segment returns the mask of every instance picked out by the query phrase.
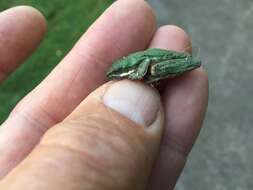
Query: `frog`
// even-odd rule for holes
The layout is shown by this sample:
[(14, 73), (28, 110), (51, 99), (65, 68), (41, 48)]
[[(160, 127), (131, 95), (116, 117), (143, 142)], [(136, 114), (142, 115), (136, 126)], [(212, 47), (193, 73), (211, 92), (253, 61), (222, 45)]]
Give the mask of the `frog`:
[(153, 84), (161, 80), (178, 76), (198, 68), (201, 66), (201, 60), (193, 56), (188, 53), (180, 52), (169, 50), (156, 48), (152, 48), (147, 50), (135, 52), (121, 58), (115, 61), (107, 71), (106, 75), (109, 80), (118, 80), (122, 79), (137, 80), (143, 81), (148, 84)]

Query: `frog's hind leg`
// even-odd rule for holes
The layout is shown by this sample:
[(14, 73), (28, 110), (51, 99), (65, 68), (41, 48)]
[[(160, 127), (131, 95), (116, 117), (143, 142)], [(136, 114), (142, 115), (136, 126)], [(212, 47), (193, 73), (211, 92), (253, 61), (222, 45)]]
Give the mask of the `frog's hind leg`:
[(140, 80), (144, 78), (149, 68), (149, 66), (151, 61), (150, 59), (146, 59), (142, 61), (139, 65), (135, 72), (131, 73), (128, 78), (132, 80)]

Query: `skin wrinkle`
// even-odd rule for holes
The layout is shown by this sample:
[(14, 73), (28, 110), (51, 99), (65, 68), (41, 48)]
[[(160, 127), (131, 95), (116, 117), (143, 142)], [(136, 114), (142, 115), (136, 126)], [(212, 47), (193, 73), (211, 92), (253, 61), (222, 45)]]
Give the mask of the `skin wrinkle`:
[(77, 154), (79, 158), (86, 158), (82, 160), (86, 162), (84, 163), (90, 167), (93, 172), (94, 168), (98, 173), (103, 175), (103, 177), (106, 176), (108, 176), (109, 173), (105, 170), (103, 165), (101, 165), (101, 161), (100, 163), (101, 158), (98, 158), (90, 153), (84, 150), (81, 150), (67, 144), (61, 144), (57, 143), (51, 144), (53, 143), (48, 144), (44, 143), (40, 143), (38, 146), (38, 148), (44, 148), (48, 150), (50, 149), (54, 150), (55, 149), (62, 150), (62, 152), (70, 152), (70, 155), (75, 154)]
[[(102, 118), (101, 115), (87, 114), (86, 113), (83, 119), (80, 119), (80, 117), (79, 117), (74, 120), (67, 121), (73, 123), (73, 121), (75, 126), (78, 123), (81, 125), (79, 126), (83, 125), (81, 128), (80, 126), (79, 130), (88, 130), (85, 128), (89, 127), (89, 130), (95, 132), (98, 130), (104, 130), (103, 131), (103, 133), (109, 136), (113, 135), (114, 136), (122, 137), (127, 138), (124, 130), (123, 129), (126, 124), (124, 122), (119, 119), (116, 121), (121, 121), (119, 124), (119, 122), (115, 123), (115, 120), (108, 118)], [(112, 132), (111, 128), (101, 128), (101, 125), (97, 130), (97, 128), (99, 125), (99, 123), (104, 123), (104, 126), (113, 126), (113, 129), (118, 129), (113, 131)], [(128, 149), (133, 150), (137, 149), (136, 148), (136, 146), (126, 141), (124, 141), (130, 148)], [(110, 109), (112, 113), (113, 111), (113, 116), (114, 114), (116, 119), (115, 111), (114, 111), (109, 108), (107, 109)], [(141, 142), (145, 140), (142, 139), (136, 139)], [(134, 143), (137, 144), (141, 144), (138, 142)], [(86, 126), (85, 124), (86, 123), (87, 123)], [(85, 125), (85, 127), (83, 127), (84, 125)]]
[[(84, 119), (86, 120), (81, 120), (77, 118), (75, 118), (81, 125), (77, 124), (71, 125), (70, 123), (71, 128), (67, 128), (65, 128), (65, 130), (69, 130), (77, 132), (81, 130), (83, 134), (87, 135), (87, 137), (92, 137), (92, 139), (96, 139), (96, 141), (108, 144), (108, 145), (111, 149), (111, 143), (106, 143), (109, 142), (114, 139), (103, 137), (103, 139), (107, 141), (105, 141), (97, 140), (94, 135), (91, 135), (85, 131), (89, 130), (88, 131), (92, 130), (92, 133), (96, 134), (101, 134), (107, 136), (107, 133), (110, 137), (111, 135), (115, 136), (114, 132), (118, 133), (120, 130), (120, 135), (119, 136), (126, 138), (127, 143), (130, 138), (126, 136), (124, 132), (121, 132), (121, 129), (124, 129), (116, 127), (118, 126), (112, 127), (115, 130), (110, 130), (111, 128), (105, 128), (101, 126), (109, 126), (108, 122), (113, 122), (109, 119), (108, 121), (103, 118), (99, 119), (95, 117), (90, 120)], [(135, 151), (131, 153), (130, 154), (128, 150), (127, 152), (125, 147), (120, 147), (123, 149), (122, 150), (126, 151), (125, 156), (120, 153), (118, 154), (122, 156), (122, 157), (127, 157), (127, 155), (135, 155), (134, 153), (136, 150), (136, 148), (142, 150), (141, 152), (145, 153), (145, 146), (140, 144), (142, 144), (143, 143), (135, 142), (134, 144), (133, 142), (129, 144), (131, 145), (133, 143), (133, 145), (141, 145), (140, 147), (132, 146), (128, 148), (126, 149), (133, 151)], [(56, 137), (60, 135), (55, 134), (52, 134), (51, 130), (51, 134), (47, 134), (47, 135), (49, 139), (52, 135)], [(62, 134), (66, 133), (70, 135), (73, 135), (67, 131), (61, 131)], [(115, 142), (113, 142), (115, 146), (120, 146), (120, 144), (115, 144)], [(96, 126), (100, 126), (98, 130), (97, 128), (93, 125), (94, 123), (95, 125)], [(146, 142), (142, 140), (136, 139), (137, 140), (141, 142)], [(134, 166), (136, 162), (133, 162), (133, 164), (132, 168), (134, 168)], [(59, 126), (55, 129), (59, 131)], [(79, 138), (74, 137), (75, 141)], [(148, 158), (149, 156), (148, 155), (144, 156), (144, 157)], [(98, 123), (103, 123), (103, 125), (99, 125)], [(87, 122), (87, 124), (83, 123), (83, 121)], [(135, 158), (139, 160), (139, 156)], [(71, 119), (70, 122), (74, 122)], [(104, 132), (105, 129), (108, 132)], [(95, 133), (98, 131), (100, 131), (99, 133)], [(50, 140), (48, 143), (51, 144)], [(76, 128), (72, 130), (71, 127), (72, 128)], [(103, 130), (103, 132), (102, 132), (99, 130)], [(130, 163), (128, 162), (128, 167)], [(116, 165), (114, 163), (112, 166)], [(136, 159), (132, 159), (133, 161)], [(46, 140), (47, 142), (47, 139), (43, 139)], [(92, 122), (93, 120), (93, 124), (92, 123), (91, 120)], [(85, 139), (87, 138), (82, 138)], [(74, 143), (69, 143), (72, 144)], [(139, 152), (140, 152), (140, 151), (136, 151)]]
[[(186, 159), (192, 146), (192, 143), (190, 142), (180, 142), (182, 141), (181, 139), (183, 138), (177, 138), (179, 137), (175, 135), (177, 134), (173, 134), (171, 130), (170, 133), (170, 134), (165, 133), (162, 139), (161, 148), (161, 149), (164, 148), (170, 150), (174, 151), (172, 152), (176, 152), (180, 155), (185, 159)], [(179, 139), (181, 140), (178, 140)]]
[[(88, 43), (86, 44), (85, 48), (91, 49), (89, 50), (91, 51), (86, 51), (86, 53), (84, 54), (81, 48), (74, 49), (74, 50), (79, 57), (80, 55), (80, 59), (82, 59), (86, 60), (85, 64), (80, 64), (80, 66), (79, 70), (83, 70), (84, 72), (82, 73), (88, 73), (93, 70), (93, 75), (90, 76), (90, 78), (86, 79), (85, 83), (87, 84), (91, 84), (97, 81), (101, 81), (102, 82), (97, 82), (98, 84), (96, 85), (98, 85), (105, 81), (105, 74), (102, 76), (100, 72), (105, 73), (105, 72), (108, 66), (107, 65), (109, 64), (105, 64), (106, 62), (102, 58), (98, 58), (98, 56), (95, 56), (95, 50), (91, 45), (87, 45)], [(90, 87), (90, 91), (92, 91), (94, 87)], [(103, 77), (104, 79), (100, 80), (101, 76)]]
[[(75, 74), (74, 73), (72, 79), (69, 79), (69, 85), (66, 85), (65, 91), (66, 93), (67, 94), (63, 95), (69, 99), (74, 99), (72, 98), (68, 98), (73, 96), (70, 95), (74, 93), (71, 92), (74, 92), (70, 89), (74, 88), (74, 83), (75, 85), (76, 81), (78, 81), (79, 76), (81, 76), (82, 72), (82, 70), (84, 67), (83, 68), (81, 64), (79, 70), (78, 68)], [(58, 115), (59, 121), (61, 120), (59, 116)], [(59, 98), (59, 100), (63, 98), (59, 97), (58, 100)], [(68, 114), (67, 112), (66, 114)]]
[[(37, 105), (39, 106), (37, 107), (40, 111), (37, 112), (42, 114), (38, 114), (41, 115), (43, 117), (45, 115), (49, 122), (47, 122), (48, 124), (44, 123), (46, 124), (41, 124), (41, 128), (44, 128), (45, 129), (45, 133), (47, 129), (51, 127), (51, 126), (52, 125), (58, 123), (62, 121), (62, 120), (57, 114), (57, 112), (51, 112), (47, 111), (46, 107), (48, 106)], [(48, 99), (49, 99), (53, 96), (51, 96), (49, 94)], [(49, 100), (48, 102), (50, 102)], [(59, 100), (58, 102), (60, 102)], [(50, 122), (51, 124), (50, 126)]]
[[(47, 95), (43, 97), (44, 98), (40, 101), (42, 102), (35, 105), (39, 108), (35, 115), (39, 115), (40, 117), (40, 119), (43, 118), (45, 121), (44, 117), (42, 117), (40, 116), (46, 114), (47, 118), (49, 118), (49, 121), (46, 122), (46, 124), (44, 124), (47, 129), (53, 125), (63, 120), (64, 117), (66, 117), (74, 107), (74, 105), (66, 105), (66, 99), (72, 99), (66, 97), (70, 97), (66, 95), (69, 94), (69, 89), (73, 88), (73, 84), (69, 83), (69, 85), (64, 86), (64, 90), (62, 90), (64, 93), (59, 94), (53, 90), (50, 91), (49, 90)], [(55, 112), (48, 110), (48, 107), (54, 107)], [(66, 111), (68, 110), (65, 108), (69, 106), (72, 106), (73, 108), (71, 109), (72, 108), (69, 109), (70, 111)], [(73, 82), (75, 77), (76, 79), (76, 75), (73, 75), (73, 78), (72, 80)], [(79, 73), (80, 71), (81, 70), (76, 71)], [(78, 101), (75, 106), (79, 103)], [(65, 107), (63, 108), (59, 109), (61, 108), (59, 107)]]
[[(97, 122), (95, 120), (93, 123), (89, 120), (90, 121), (84, 121), (87, 123), (84, 123), (80, 121), (75, 120), (73, 121), (68, 121), (68, 124), (73, 124), (74, 128), (76, 128), (79, 130), (77, 131), (82, 131), (82, 134), (84, 134), (88, 136), (88, 137), (92, 137), (92, 139), (96, 139), (97, 142), (102, 142), (109, 145), (107, 146), (113, 148), (114, 152), (118, 152), (120, 155), (125, 154), (123, 153), (121, 148), (117, 147), (118, 145), (115, 144), (109, 141), (112, 139), (106, 139), (105, 137), (101, 137), (101, 135), (96, 133), (98, 130), (101, 134), (101, 131), (103, 131), (102, 133), (108, 137), (112, 136), (113, 133), (113, 137), (120, 136), (120, 137), (124, 136), (122, 134), (124, 133), (117, 134), (118, 132), (118, 130), (115, 134), (115, 131), (108, 130), (105, 128), (101, 128)], [(133, 150), (133, 147), (131, 147), (131, 150)], [(127, 145), (129, 146), (130, 144), (128, 143)], [(125, 143), (127, 143), (126, 141)]]
[[(51, 168), (56, 167), (60, 169), (65, 169), (61, 167), (61, 164), (64, 163), (68, 164), (69, 167), (73, 164), (71, 160), (65, 160), (67, 159), (62, 160), (62, 158), (69, 158), (69, 156), (76, 158), (80, 156), (77, 155), (82, 154), (86, 154), (84, 155), (90, 157), (90, 160), (94, 159), (87, 153), (87, 154), (85, 152), (81, 152), (75, 149), (69, 147), (56, 145), (57, 146), (43, 145), (39, 145), (39, 149), (36, 151), (40, 150), (40, 151), (44, 149), (49, 152), (51, 151), (54, 153), (50, 153), (54, 155), (55, 152), (63, 151), (61, 152), (65, 155), (69, 153), (70, 153), (68, 157), (60, 157), (58, 156), (51, 158), (50, 156), (45, 159), (41, 160), (48, 163), (46, 164)], [(90, 173), (89, 173), (85, 175), (78, 176), (81, 177), (83, 182), (84, 181), (88, 182), (88, 185), (86, 182), (86, 188), (91, 187), (96, 187), (96, 188), (101, 186), (101, 188), (105, 187), (104, 181), (100, 181), (100, 175), (98, 178), (94, 178), (92, 174)], [(98, 170), (95, 171), (99, 171), (100, 168), (94, 164), (88, 163), (84, 159), (77, 159), (76, 162), (78, 165), (81, 161), (82, 163), (85, 161), (85, 164), (83, 165), (84, 169), (91, 169), (92, 172), (94, 168)], [(79, 175), (80, 171), (77, 171), (77, 174), (76, 170), (72, 170), (72, 176), (69, 176), (72, 178)], [(102, 171), (103, 177), (105, 173), (106, 175), (104, 176), (109, 176), (108, 173)], [(72, 184), (70, 189), (74, 188), (75, 184)], [(64, 175), (65, 171), (62, 171), (63, 175)], [(56, 183), (62, 182), (58, 180)], [(84, 156), (82, 156), (79, 158), (84, 158)], [(51, 165), (48, 165), (49, 161)], [(80, 168), (76, 168), (78, 169), (80, 170)], [(69, 168), (64, 168), (67, 169)]]
[(41, 134), (44, 134), (46, 130), (45, 129), (43, 126), (43, 124), (39, 121), (41, 121), (40, 119), (36, 119), (36, 118), (29, 114), (29, 112), (24, 112), (24, 110), (18, 108), (20, 107), (18, 105), (13, 111), (13, 112), (7, 120), (8, 122), (8, 119), (13, 119), (13, 117), (18, 117), (22, 118), (28, 122), (26, 123), (30, 123), (31, 124), (26, 126), (32, 126), (33, 130), (34, 129)]
[[(40, 131), (40, 134), (44, 134), (48, 128), (49, 124), (53, 125), (55, 123), (59, 122), (59, 120), (48, 112), (41, 104), (35, 106), (37, 107), (32, 109), (33, 105), (30, 105), (30, 108), (23, 109), (23, 103), (22, 101), (18, 103), (11, 113), (9, 117), (9, 119), (16, 119), (12, 117), (20, 117), (27, 121), (27, 126), (31, 126), (31, 127), (36, 129), (36, 130)], [(37, 110), (33, 112), (28, 111), (31, 110)], [(38, 115), (40, 116), (38, 119), (36, 115)], [(44, 118), (44, 120), (41, 120), (41, 117)], [(48, 98), (52, 97), (50, 96), (46, 97)], [(45, 118), (47, 118), (46, 122), (45, 122)]]

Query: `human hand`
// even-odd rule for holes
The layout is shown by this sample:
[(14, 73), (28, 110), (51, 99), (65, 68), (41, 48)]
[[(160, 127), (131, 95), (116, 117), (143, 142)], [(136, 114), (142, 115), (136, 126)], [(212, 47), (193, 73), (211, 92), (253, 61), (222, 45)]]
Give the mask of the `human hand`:
[[(156, 29), (155, 19), (149, 6), (143, 0), (120, 0), (113, 4), (89, 29), (70, 52), (40, 85), (30, 93), (18, 104), (9, 117), (2, 125), (0, 130), (0, 189), (49, 189), (72, 189), (134, 189), (157, 189), (162, 190), (173, 189), (185, 163), (188, 154), (191, 149), (201, 127), (207, 105), (208, 87), (207, 77), (202, 68), (195, 70), (177, 78), (168, 81), (161, 94), (161, 98), (155, 90), (141, 83), (128, 81), (112, 82), (107, 83), (100, 87), (106, 80), (105, 71), (114, 60), (130, 53), (150, 47), (156, 47), (184, 51), (191, 43), (185, 32), (174, 26), (166, 26)], [(40, 41), (45, 31), (45, 23), (43, 17), (33, 9), (26, 7), (18, 7), (0, 13), (0, 72), (0, 79), (4, 79), (6, 74), (15, 69), (32, 51)]]

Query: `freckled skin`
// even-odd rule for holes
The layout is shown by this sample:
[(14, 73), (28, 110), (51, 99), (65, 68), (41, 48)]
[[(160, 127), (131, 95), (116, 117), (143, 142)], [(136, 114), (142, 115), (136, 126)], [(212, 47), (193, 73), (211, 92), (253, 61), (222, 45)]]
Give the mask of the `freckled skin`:
[(165, 78), (169, 78), (177, 76), (182, 74), (186, 72), (197, 68), (201, 66), (201, 61), (197, 59), (186, 53), (183, 53), (172, 51), (160, 49), (151, 49), (135, 53), (134, 53), (120, 59), (114, 63), (112, 65), (107, 72), (107, 76), (109, 80), (118, 79), (122, 79), (126, 78), (132, 80), (142, 80), (148, 83), (153, 83)]

